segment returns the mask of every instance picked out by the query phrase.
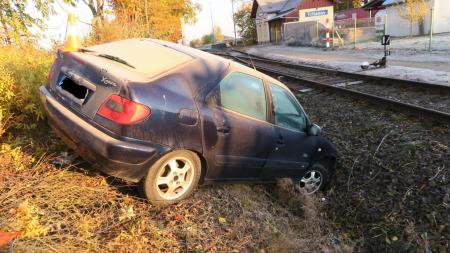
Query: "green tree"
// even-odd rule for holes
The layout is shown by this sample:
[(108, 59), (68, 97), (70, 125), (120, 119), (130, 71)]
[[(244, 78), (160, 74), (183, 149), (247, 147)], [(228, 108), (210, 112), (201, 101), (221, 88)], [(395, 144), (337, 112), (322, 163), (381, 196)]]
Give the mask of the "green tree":
[(213, 41), (213, 36), (210, 34), (208, 34), (201, 37), (201, 45), (211, 44)]
[(197, 38), (198, 39), (194, 39), (190, 41), (190, 46), (192, 47), (196, 47), (194, 48), (199, 47), (203, 44), (202, 43), (201, 40)]
[(219, 26), (215, 26), (214, 31), (214, 38), (212, 34), (206, 34), (204, 35), (200, 38), (195, 39), (190, 42), (190, 46), (193, 47), (199, 47), (203, 45), (211, 44), (216, 42), (220, 42), (224, 41), (224, 36), (220, 27)]
[(250, 3), (245, 3), (240, 6), (240, 8), (235, 12), (234, 16), (235, 22), (237, 27), (238, 33), (245, 43), (254, 43), (254, 42), (256, 38), (256, 26), (254, 21), (251, 17), (252, 4)]
[(42, 0), (28, 1), (30, 0), (0, 0), (0, 32), (1, 44), (5, 45), (18, 44), (25, 39), (27, 40), (34, 36), (31, 32), (32, 27), (43, 28), (45, 20), (53, 11), (51, 7), (52, 0), (48, 1)]

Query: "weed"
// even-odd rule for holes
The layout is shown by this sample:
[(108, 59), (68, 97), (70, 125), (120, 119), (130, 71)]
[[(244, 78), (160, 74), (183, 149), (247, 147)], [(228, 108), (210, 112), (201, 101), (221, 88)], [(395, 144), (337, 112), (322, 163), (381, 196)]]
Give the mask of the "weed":
[(53, 59), (50, 53), (35, 49), (31, 45), (20, 48), (12, 47), (0, 47), (0, 125), (4, 125), (4, 119), (11, 117), (10, 125), (15, 129), (31, 130), (36, 129), (38, 121), (44, 117), (38, 103), (38, 87), (46, 82), (46, 78)]

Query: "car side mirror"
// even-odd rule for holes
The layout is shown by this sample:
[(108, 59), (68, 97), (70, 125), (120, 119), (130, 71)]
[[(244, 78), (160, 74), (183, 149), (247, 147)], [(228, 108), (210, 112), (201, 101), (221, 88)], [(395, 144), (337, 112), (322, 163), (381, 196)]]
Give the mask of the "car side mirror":
[(308, 130), (308, 135), (312, 136), (316, 136), (320, 135), (322, 130), (321, 131), (321, 127), (315, 124), (314, 124), (310, 125), (310, 126)]

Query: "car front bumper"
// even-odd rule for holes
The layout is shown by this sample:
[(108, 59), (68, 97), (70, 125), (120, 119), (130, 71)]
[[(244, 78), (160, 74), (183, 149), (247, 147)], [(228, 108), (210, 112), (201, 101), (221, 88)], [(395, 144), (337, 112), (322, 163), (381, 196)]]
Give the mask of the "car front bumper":
[(108, 174), (113, 176), (134, 182), (138, 182), (145, 174), (150, 166), (163, 154), (169, 151), (169, 148), (158, 144), (141, 143), (137, 140), (133, 140), (114, 138), (93, 125), (69, 109), (61, 103), (51, 94), (46, 86), (39, 87), (40, 95), (40, 100), (43, 108), (47, 116), (49, 123), (55, 131), (64, 141), (67, 145), (73, 149), (86, 160), (99, 165), (99, 169)]

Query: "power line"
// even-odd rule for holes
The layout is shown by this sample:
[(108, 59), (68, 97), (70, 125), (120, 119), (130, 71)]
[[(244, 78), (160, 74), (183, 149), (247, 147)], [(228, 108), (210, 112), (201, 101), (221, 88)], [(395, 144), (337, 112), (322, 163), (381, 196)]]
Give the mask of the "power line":
[(82, 20), (77, 17), (76, 18), (79, 22), (87, 25), (92, 26), (92, 24), (88, 22)]
[(60, 29), (65, 23), (65, 21), (61, 19), (58, 20), (60, 21), (58, 26), (52, 27), (41, 27), (42, 29), (49, 30), (53, 30)]
[(68, 14), (71, 12), (67, 10), (66, 10), (64, 6), (63, 8), (63, 6), (58, 0), (54, 1), (57, 3), (62, 10)]

